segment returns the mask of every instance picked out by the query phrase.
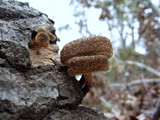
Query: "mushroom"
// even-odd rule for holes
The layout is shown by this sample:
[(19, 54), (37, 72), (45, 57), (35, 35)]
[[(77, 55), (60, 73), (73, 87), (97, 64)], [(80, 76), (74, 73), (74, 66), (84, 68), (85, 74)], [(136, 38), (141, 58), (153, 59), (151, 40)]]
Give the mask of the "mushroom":
[(56, 35), (52, 34), (47, 27), (42, 27), (44, 28), (37, 28), (33, 31), (32, 32), (32, 42), (31, 40), (28, 44), (30, 49), (29, 50), (31, 63), (32, 67), (35, 67), (43, 65), (53, 65), (57, 64), (57, 60), (58, 52), (59, 49), (57, 44), (56, 43), (57, 39)]
[(55, 35), (54, 35), (46, 28), (37, 28), (34, 30), (38, 33), (43, 32), (41, 33), (46, 33), (48, 36), (50, 40), (50, 42), (52, 42), (56, 40), (57, 39)]
[(90, 88), (92, 83), (92, 72), (103, 71), (107, 71), (109, 68), (109, 64), (108, 59), (112, 57), (113, 53), (112, 45), (109, 39), (103, 36), (90, 36), (92, 37), (82, 38), (78, 39), (73, 41), (69, 43), (64, 46), (60, 53), (60, 57), (61, 63), (68, 67), (68, 74), (71, 76), (82, 74), (82, 78), (80, 80), (81, 86), (82, 84), (82, 89), (84, 93), (84, 95), (86, 95)]
[(51, 32), (44, 28), (37, 28), (33, 31), (32, 32), (32, 38), (33, 40), (29, 43), (29, 47), (31, 48), (37, 46), (37, 45), (41, 47), (48, 47), (50, 43), (52, 43), (57, 40), (56, 36), (51, 33)]

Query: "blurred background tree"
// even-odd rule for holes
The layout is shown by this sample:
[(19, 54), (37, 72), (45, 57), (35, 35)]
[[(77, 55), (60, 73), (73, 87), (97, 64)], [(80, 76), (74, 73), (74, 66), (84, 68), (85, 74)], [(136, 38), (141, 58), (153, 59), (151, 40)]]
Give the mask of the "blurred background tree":
[[(111, 72), (106, 75), (111, 74), (109, 79), (113, 81), (116, 80), (121, 80), (125, 81), (128, 80), (141, 79), (142, 77), (153, 78), (158, 77), (154, 73), (150, 73), (150, 71), (148, 71), (143, 67), (137, 66), (137, 64), (133, 64), (129, 66), (125, 61), (128, 60), (136, 61), (144, 64), (144, 66), (149, 66), (156, 70), (160, 70), (160, 13), (160, 0), (158, 5), (153, 4), (151, 0), (72, 0), (71, 5), (75, 6), (75, 10), (74, 15), (76, 19), (75, 21), (79, 26), (79, 32), (84, 36), (88, 35), (92, 35), (87, 26), (87, 18), (86, 14), (88, 9), (93, 8), (100, 9), (101, 13), (99, 17), (100, 20), (105, 21), (109, 28), (111, 35), (111, 39), (113, 44), (118, 41), (120, 43), (119, 47), (114, 48), (115, 55), (112, 61), (111, 60), (112, 66)], [(141, 54), (142, 48), (145, 52), (145, 54)], [(122, 65), (122, 60), (124, 61)], [(118, 76), (120, 78), (115, 78)], [(141, 49), (138, 47), (141, 46)], [(115, 36), (117, 36), (116, 38), (115, 40)], [(121, 65), (120, 63), (121, 60)]]
[[(113, 108), (117, 108), (121, 111), (120, 113), (128, 116), (123, 118), (125, 120), (130, 120), (131, 118), (135, 120), (134, 116), (146, 113), (142, 111), (148, 110), (152, 112), (147, 116), (153, 115), (155, 107), (158, 106), (160, 97), (160, 46), (160, 0), (155, 1), (158, 4), (154, 4), (152, 0), (72, 0), (71, 5), (75, 7), (74, 15), (75, 17), (75, 22), (79, 27), (79, 31), (82, 36), (92, 35), (93, 33), (89, 31), (87, 21), (87, 13), (89, 9), (94, 8), (101, 11), (99, 18), (100, 21), (105, 21), (108, 26), (110, 33), (110, 38), (113, 44), (114, 50), (114, 55), (110, 61), (111, 65), (111, 69), (108, 73), (103, 73), (103, 77), (95, 74), (93, 77), (93, 86), (84, 103), (86, 105), (90, 105), (95, 107), (100, 108), (104, 111), (112, 112), (115, 111)], [(105, 84), (110, 87), (117, 86), (120, 88), (126, 87), (128, 91), (120, 90), (113, 90), (105, 89)], [(103, 107), (97, 106), (101, 101)], [(108, 84), (110, 83), (119, 82), (118, 84)], [(120, 46), (114, 46), (118, 42)], [(132, 113), (126, 112), (131, 110)], [(132, 85), (136, 85), (140, 85), (131, 87)], [(143, 55), (141, 50), (144, 50)], [(119, 103), (116, 103), (118, 99)], [(113, 104), (116, 105), (118, 106), (113, 106)], [(95, 102), (96, 100), (97, 104)]]

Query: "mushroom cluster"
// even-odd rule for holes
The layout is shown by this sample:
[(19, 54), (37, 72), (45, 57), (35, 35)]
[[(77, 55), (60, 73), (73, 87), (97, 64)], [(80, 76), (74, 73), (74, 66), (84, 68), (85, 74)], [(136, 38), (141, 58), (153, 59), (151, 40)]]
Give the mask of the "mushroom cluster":
[(52, 33), (45, 29), (41, 28), (36, 28), (32, 33), (32, 39), (33, 39), (29, 44), (29, 46), (30, 48), (38, 45), (38, 46), (43, 47), (48, 47), (51, 42), (56, 41), (56, 39), (57, 39), (55, 35), (52, 34)]
[(28, 42), (30, 43), (28, 44), (30, 49), (29, 50), (31, 63), (32, 67), (35, 67), (45, 65), (55, 65), (56, 63), (56, 58), (58, 55), (58, 51), (59, 49), (57, 44), (56, 43), (56, 42), (58, 39), (55, 34), (53, 34), (47, 29), (49, 28), (37, 28), (33, 31), (32, 32), (32, 41)]

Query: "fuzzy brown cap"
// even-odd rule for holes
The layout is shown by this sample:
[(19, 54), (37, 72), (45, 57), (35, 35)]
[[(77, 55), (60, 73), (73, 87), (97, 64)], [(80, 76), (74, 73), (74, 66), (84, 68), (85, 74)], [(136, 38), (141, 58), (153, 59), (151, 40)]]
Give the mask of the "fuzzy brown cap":
[(68, 67), (68, 71), (71, 76), (75, 76), (74, 75), (86, 73), (100, 71), (108, 70), (109, 68), (109, 66), (108, 59), (112, 56), (113, 52), (112, 45), (109, 39), (103, 36), (90, 36), (92, 37), (77, 39), (79, 40), (75, 40), (65, 45), (62, 50), (60, 54), (60, 58), (62, 63), (66, 66)]
[(109, 63), (105, 56), (103, 55), (97, 55), (93, 56), (89, 56), (75, 57), (68, 60), (67, 65), (69, 69), (68, 70), (69, 75), (74, 76), (78, 74), (83, 74), (92, 72), (101, 71), (108, 70), (109, 68)]

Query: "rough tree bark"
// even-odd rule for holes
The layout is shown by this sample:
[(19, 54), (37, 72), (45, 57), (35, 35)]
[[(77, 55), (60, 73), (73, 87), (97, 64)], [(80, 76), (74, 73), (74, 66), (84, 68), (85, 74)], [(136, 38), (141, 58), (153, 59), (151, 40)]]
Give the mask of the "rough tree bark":
[(1, 2), (0, 5), (0, 119), (3, 120), (66, 120), (105, 120), (104, 115), (87, 108), (79, 106), (83, 98), (83, 94), (79, 83), (75, 79), (68, 76), (66, 70), (57, 65), (49, 65), (32, 68), (29, 53), (28, 43), (31, 41), (31, 31), (38, 27), (46, 25), (49, 26), (53, 30), (54, 21), (50, 20), (46, 15), (30, 7), (29, 7), (28, 3), (16, 2), (10, 1), (12, 2)]

